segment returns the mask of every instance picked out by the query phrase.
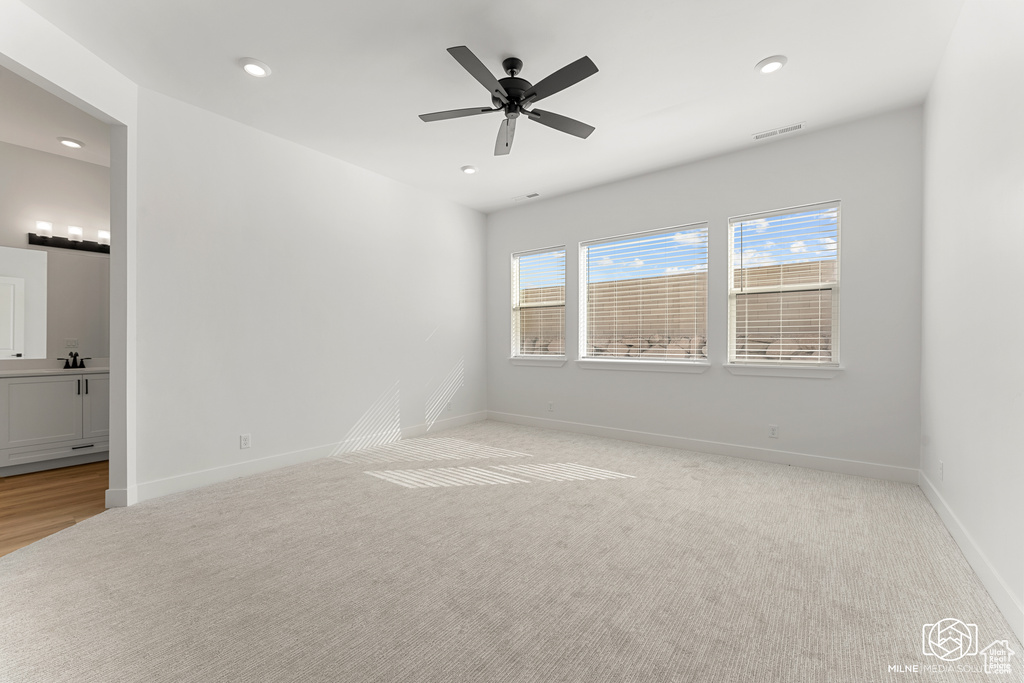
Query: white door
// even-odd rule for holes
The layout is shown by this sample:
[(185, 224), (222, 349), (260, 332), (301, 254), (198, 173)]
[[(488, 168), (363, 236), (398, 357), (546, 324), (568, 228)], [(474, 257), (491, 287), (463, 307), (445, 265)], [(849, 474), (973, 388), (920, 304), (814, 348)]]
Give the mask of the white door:
[(107, 437), (109, 433), (109, 406), (110, 384), (109, 375), (83, 375), (83, 438), (92, 438)]
[(4, 276), (0, 276), (0, 359), (19, 357), (24, 353), (24, 279)]

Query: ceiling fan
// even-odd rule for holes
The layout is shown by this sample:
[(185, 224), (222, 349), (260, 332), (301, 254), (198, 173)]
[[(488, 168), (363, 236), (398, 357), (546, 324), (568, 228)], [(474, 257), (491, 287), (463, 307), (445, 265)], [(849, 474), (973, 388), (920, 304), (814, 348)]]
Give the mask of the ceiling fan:
[(468, 108), (421, 114), (419, 118), (427, 122), (471, 116), (494, 112), (504, 112), (505, 119), (500, 126), (495, 146), (494, 156), (509, 154), (512, 145), (517, 119), (520, 114), (551, 128), (585, 139), (594, 131), (595, 127), (561, 115), (543, 110), (530, 108), (534, 103), (572, 86), (597, 72), (598, 68), (589, 57), (585, 56), (558, 70), (534, 85), (518, 76), (524, 64), (520, 59), (512, 57), (503, 60), (502, 66), (508, 77), (498, 80), (467, 46), (448, 47), (448, 52), (480, 83), (489, 91), (492, 101), (492, 108)]

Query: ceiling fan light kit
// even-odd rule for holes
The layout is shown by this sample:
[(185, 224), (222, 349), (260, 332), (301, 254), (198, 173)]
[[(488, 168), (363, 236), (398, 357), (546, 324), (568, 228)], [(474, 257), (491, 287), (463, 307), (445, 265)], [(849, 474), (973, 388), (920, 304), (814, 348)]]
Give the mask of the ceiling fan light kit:
[(534, 85), (518, 76), (524, 65), (519, 58), (510, 57), (501, 62), (507, 77), (498, 80), (467, 46), (456, 46), (447, 50), (490, 94), (492, 106), (441, 111), (420, 115), (421, 120), (428, 122), (458, 118), (501, 111), (506, 119), (500, 124), (494, 152), (495, 156), (508, 155), (514, 139), (517, 119), (523, 115), (548, 127), (585, 139), (595, 130), (593, 126), (552, 112), (531, 108), (534, 103), (572, 86), (597, 72), (597, 66), (585, 56), (558, 70)]

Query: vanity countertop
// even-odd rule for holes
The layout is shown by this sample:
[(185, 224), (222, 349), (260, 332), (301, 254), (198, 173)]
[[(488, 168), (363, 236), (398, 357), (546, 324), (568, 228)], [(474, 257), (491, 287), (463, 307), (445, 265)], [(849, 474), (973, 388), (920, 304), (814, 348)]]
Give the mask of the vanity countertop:
[(71, 369), (25, 369), (21, 370), (13, 369), (4, 369), (0, 370), (0, 378), (38, 376), (52, 376), (66, 374), (72, 375), (77, 374), (98, 374), (109, 373), (109, 367), (90, 367), (85, 368)]

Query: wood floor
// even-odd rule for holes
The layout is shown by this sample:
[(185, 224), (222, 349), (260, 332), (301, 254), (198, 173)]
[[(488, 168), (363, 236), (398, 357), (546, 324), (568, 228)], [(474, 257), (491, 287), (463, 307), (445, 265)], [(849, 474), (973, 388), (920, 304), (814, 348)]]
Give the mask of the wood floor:
[(105, 507), (105, 492), (108, 487), (108, 461), (81, 465), (9, 477), (0, 478), (0, 557), (104, 511)]

